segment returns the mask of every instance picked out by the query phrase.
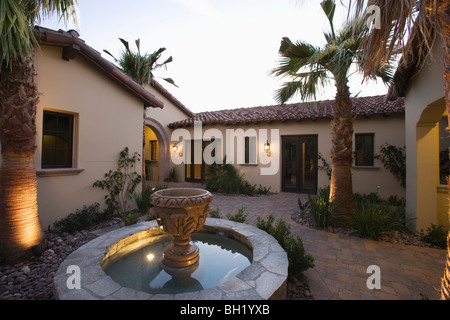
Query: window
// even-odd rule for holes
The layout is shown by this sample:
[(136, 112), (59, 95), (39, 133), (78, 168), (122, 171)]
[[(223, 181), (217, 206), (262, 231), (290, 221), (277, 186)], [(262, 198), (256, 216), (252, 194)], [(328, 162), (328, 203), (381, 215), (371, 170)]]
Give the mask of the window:
[(73, 133), (73, 115), (66, 114), (47, 111), (44, 111), (43, 118), (43, 132), (42, 155), (42, 162), (41, 164), (43, 169), (58, 168), (72, 168)]
[(374, 166), (374, 134), (356, 134), (356, 141), (355, 162), (356, 166)]
[(153, 161), (157, 161), (158, 159), (158, 155), (157, 151), (158, 149), (158, 141), (154, 140), (150, 140), (150, 160)]
[(245, 137), (245, 164), (256, 164), (256, 137)]

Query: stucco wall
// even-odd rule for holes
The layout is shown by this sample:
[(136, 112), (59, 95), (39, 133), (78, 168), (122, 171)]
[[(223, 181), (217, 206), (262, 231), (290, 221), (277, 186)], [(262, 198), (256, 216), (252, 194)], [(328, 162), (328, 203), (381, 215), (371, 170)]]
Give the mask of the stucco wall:
[(437, 41), (433, 50), (432, 54), (418, 74), (413, 78), (409, 85), (405, 99), (407, 167), (407, 186), (406, 197), (407, 203), (406, 210), (411, 220), (409, 227), (413, 230), (426, 229), (432, 223), (437, 223), (437, 214), (438, 208), (437, 199), (437, 189), (439, 185), (437, 167), (438, 158), (437, 154), (438, 132), (437, 124), (446, 108), (438, 101), (443, 98), (443, 60), (441, 46), (441, 41)]
[[(248, 165), (236, 164), (240, 171), (245, 174), (245, 178), (253, 184), (260, 184), (266, 187), (271, 187), (272, 192), (280, 192), (282, 188), (281, 151), (281, 137), (297, 135), (318, 135), (318, 150), (331, 165), (329, 158), (331, 154), (331, 130), (330, 121), (322, 119), (315, 121), (304, 121), (300, 122), (290, 121), (284, 123), (278, 122), (268, 124), (233, 126), (206, 126), (202, 128), (203, 134), (211, 129), (218, 130), (223, 138), (223, 152), (226, 153), (227, 135), (227, 130), (233, 130), (242, 129), (245, 133), (253, 129), (259, 134), (261, 129), (266, 130), (269, 139), (273, 163), (262, 166), (260, 157), (257, 165)], [(375, 160), (374, 168), (353, 168), (353, 186), (354, 192), (369, 193), (378, 191), (383, 198), (392, 195), (405, 196), (405, 190), (391, 173), (387, 171), (379, 161)], [(379, 149), (383, 144), (389, 143), (402, 148), (405, 144), (404, 125), (404, 115), (394, 115), (387, 117), (358, 118), (354, 124), (354, 133), (375, 133), (375, 153), (379, 153)], [(328, 176), (324, 171), (318, 170), (318, 188), (323, 187), (330, 184)], [(279, 166), (274, 175), (263, 175), (261, 169), (273, 166)], [(263, 148), (267, 139), (258, 139), (258, 153), (264, 153)], [(270, 138), (272, 130), (279, 130), (280, 139), (277, 141)], [(238, 162), (236, 156), (238, 147), (235, 142), (234, 149), (234, 163)], [(194, 128), (187, 129), (194, 139)], [(184, 170), (184, 165), (179, 165), (179, 171)], [(227, 161), (231, 161), (230, 155), (227, 153)], [(184, 150), (178, 150), (183, 154)]]
[[(96, 201), (103, 205), (106, 192), (92, 186), (94, 180), (102, 178), (107, 171), (116, 169), (120, 151), (125, 147), (129, 148), (131, 154), (135, 152), (142, 153), (143, 115), (143, 102), (131, 94), (92, 65), (81, 56), (77, 56), (74, 60), (66, 61), (61, 58), (62, 48), (43, 46), (36, 54), (35, 62), (36, 66), (38, 90), (41, 94), (36, 119), (38, 136), (36, 141), (38, 147), (35, 159), (36, 170), (41, 170), (42, 125), (44, 109), (74, 114), (74, 146), (73, 167), (84, 170), (76, 175), (66, 175), (51, 177), (44, 177), (38, 176), (38, 202), (40, 218), (44, 228), (77, 209), (81, 209), (83, 205), (90, 205)], [(142, 165), (138, 164), (136, 168), (139, 175), (142, 170)]]

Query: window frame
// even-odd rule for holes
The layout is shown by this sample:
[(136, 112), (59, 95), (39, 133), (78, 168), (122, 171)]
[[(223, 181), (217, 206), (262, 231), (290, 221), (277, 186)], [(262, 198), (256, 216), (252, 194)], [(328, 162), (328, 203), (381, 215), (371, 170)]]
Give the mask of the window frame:
[[(256, 165), (257, 163), (257, 138), (253, 136), (248, 136), (244, 137), (244, 164), (247, 165)], [(251, 152), (253, 149), (253, 153), (254, 151), (253, 158)], [(251, 146), (251, 142), (253, 139), (253, 146)], [(253, 162), (250, 160), (254, 160)]]
[[(42, 139), (41, 162), (41, 168), (45, 170), (52, 169), (70, 169), (74, 168), (74, 161), (73, 157), (74, 153), (74, 131), (75, 117), (73, 114), (61, 112), (47, 110), (43, 110), (42, 127)], [(68, 150), (69, 152), (65, 160), (67, 160), (67, 164), (60, 165), (56, 164), (56, 152), (53, 160), (53, 164), (44, 164), (44, 154), (46, 149), (51, 149), (45, 147), (44, 140), (46, 133), (55, 133), (57, 137), (61, 132), (58, 128), (58, 119), (57, 122), (57, 126), (56, 130), (45, 129), (45, 116), (50, 114), (57, 116), (57, 119), (61, 118), (65, 118), (69, 119), (69, 144)], [(55, 146), (54, 150), (58, 150)]]
[[(375, 165), (375, 133), (359, 133), (355, 134), (355, 167), (374, 167)], [(358, 155), (359, 147), (358, 138), (361, 138), (359, 137), (363, 137), (365, 138), (370, 137), (371, 139), (371, 148), (370, 163), (366, 162), (368, 155), (366, 155), (366, 150), (364, 146), (363, 151), (363, 163), (359, 163), (359, 159)], [(364, 145), (365, 145), (367, 141), (364, 141)]]
[(150, 148), (150, 160), (151, 162), (155, 162), (158, 161), (158, 141), (156, 140), (149, 140)]

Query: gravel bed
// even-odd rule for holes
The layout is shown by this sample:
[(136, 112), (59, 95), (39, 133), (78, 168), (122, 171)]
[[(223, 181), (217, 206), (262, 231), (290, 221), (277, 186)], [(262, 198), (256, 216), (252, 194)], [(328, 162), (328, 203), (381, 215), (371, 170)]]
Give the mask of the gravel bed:
[[(69, 255), (83, 245), (97, 237), (91, 233), (93, 229), (77, 232), (73, 234), (52, 232), (45, 232), (47, 243), (47, 248), (40, 257), (32, 257), (27, 260), (12, 266), (0, 266), (0, 300), (54, 300), (54, 290), (53, 278), (59, 266), (65, 259)], [(117, 224), (120, 220), (115, 219), (97, 226), (99, 228), (110, 226)]]

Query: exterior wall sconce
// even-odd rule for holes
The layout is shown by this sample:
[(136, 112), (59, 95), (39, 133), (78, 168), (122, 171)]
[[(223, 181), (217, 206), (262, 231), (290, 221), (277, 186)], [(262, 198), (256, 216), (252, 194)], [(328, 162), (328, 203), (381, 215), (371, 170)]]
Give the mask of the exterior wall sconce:
[(178, 146), (176, 145), (174, 145), (172, 149), (173, 153), (176, 153), (178, 150)]
[(264, 149), (267, 154), (271, 153), (270, 152), (270, 143), (267, 141), (264, 145)]

